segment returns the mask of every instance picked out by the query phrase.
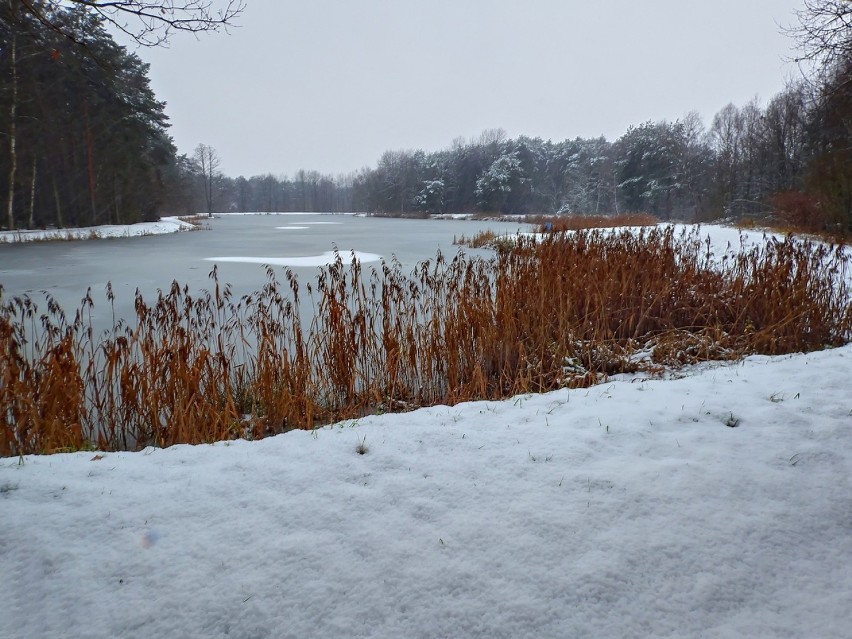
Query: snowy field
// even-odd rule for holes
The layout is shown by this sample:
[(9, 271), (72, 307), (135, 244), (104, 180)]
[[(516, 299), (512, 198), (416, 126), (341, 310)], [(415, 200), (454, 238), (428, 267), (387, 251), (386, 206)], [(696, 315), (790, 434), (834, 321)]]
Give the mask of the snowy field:
[(89, 452), (0, 461), (0, 637), (66, 638), (261, 637), (513, 638), (524, 637), (849, 637), (849, 612), (852, 608), (852, 346), (781, 358), (752, 357), (736, 365), (704, 365), (675, 380), (623, 378), (591, 388), (371, 417), (310, 432), (293, 432), (263, 441), (102, 454)]

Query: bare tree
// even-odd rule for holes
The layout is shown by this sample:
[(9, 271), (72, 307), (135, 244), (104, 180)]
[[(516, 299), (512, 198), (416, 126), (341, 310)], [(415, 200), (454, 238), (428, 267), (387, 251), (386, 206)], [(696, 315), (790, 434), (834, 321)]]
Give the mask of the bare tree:
[(796, 60), (798, 62), (806, 61), (814, 63), (825, 69), (833, 68), (839, 63), (852, 57), (852, 0), (804, 0), (804, 8), (796, 12), (800, 25), (787, 30), (798, 42), (802, 52)]
[(232, 26), (245, 7), (245, 0), (9, 0), (17, 3), (41, 22), (72, 40), (77, 39), (53, 19), (53, 10), (63, 5), (75, 5), (85, 7), (97, 14), (107, 23), (134, 40), (141, 46), (156, 46), (167, 43), (172, 33), (178, 31), (193, 33), (218, 32)]
[(194, 152), (193, 158), (202, 177), (208, 217), (212, 217), (213, 207), (213, 199), (214, 185), (221, 175), (220, 168), (221, 161), (217, 151), (211, 146), (202, 143), (197, 146)]

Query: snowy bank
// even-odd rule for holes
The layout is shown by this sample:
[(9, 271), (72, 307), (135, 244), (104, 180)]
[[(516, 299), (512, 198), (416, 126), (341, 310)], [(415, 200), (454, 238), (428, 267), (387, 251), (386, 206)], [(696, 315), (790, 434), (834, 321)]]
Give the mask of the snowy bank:
[[(661, 223), (657, 227), (666, 228), (671, 227), (676, 237), (695, 232), (714, 255), (719, 256), (726, 254), (730, 256), (741, 251), (764, 245), (767, 239), (782, 241), (786, 238), (783, 234), (770, 231), (758, 230), (746, 230), (731, 226), (719, 224), (703, 224)], [(636, 234), (650, 231), (653, 226), (621, 226), (586, 229), (583, 232), (596, 232), (618, 234), (625, 232)], [(550, 234), (535, 232), (522, 232), (520, 233), (500, 236), (505, 239), (511, 239), (518, 236), (540, 239)], [(565, 234), (574, 234), (578, 231), (568, 230)]]
[(88, 227), (40, 230), (21, 230), (0, 232), (0, 243), (17, 243), (41, 241), (92, 239), (145, 236), (166, 234), (196, 229), (197, 227), (176, 217), (165, 217), (156, 222), (146, 222), (129, 225), (104, 225)]
[(779, 358), (752, 357), (737, 365), (706, 365), (685, 378), (664, 380), (624, 379), (591, 388), (371, 417), (310, 432), (298, 431), (261, 441), (102, 454), (94, 452), (0, 460), (0, 636), (5, 637), (584, 637), (848, 637), (848, 612), (852, 606), (852, 396), (852, 345), (839, 349)]

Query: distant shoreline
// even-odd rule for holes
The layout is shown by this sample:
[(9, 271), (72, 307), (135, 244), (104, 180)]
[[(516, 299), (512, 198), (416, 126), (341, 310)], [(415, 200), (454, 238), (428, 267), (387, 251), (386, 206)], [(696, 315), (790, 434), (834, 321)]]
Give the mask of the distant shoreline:
[(122, 237), (137, 237), (153, 235), (159, 235), (196, 230), (198, 226), (177, 217), (170, 216), (161, 218), (158, 222), (145, 222), (127, 225), (104, 225), (85, 227), (6, 231), (0, 232), (0, 244), (18, 244), (35, 242), (117, 238)]

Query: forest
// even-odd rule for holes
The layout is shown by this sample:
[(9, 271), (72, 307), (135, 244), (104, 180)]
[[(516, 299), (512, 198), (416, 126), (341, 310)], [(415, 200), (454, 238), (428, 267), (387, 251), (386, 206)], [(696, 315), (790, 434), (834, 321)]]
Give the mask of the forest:
[[(697, 221), (724, 218), (776, 218), (799, 227), (846, 232), (852, 231), (852, 57), (849, 46), (851, 4), (845, 0), (809, 0), (797, 38), (809, 70), (764, 104), (756, 99), (744, 105), (729, 104), (706, 122), (695, 112), (676, 120), (637, 123), (615, 140), (578, 138), (557, 141), (521, 136), (510, 139), (502, 129), (488, 130), (473, 139), (457, 138), (442, 150), (387, 150), (374, 166), (336, 177), (304, 169), (291, 177), (273, 174), (232, 177), (222, 174), (217, 151), (203, 142), (190, 154), (180, 154), (169, 135), (167, 110), (150, 89), (147, 64), (114, 41), (101, 16), (83, 4), (7, 1), (0, 8), (0, 164), (3, 204), (0, 228), (62, 227), (145, 221), (164, 215), (246, 211), (361, 211), (389, 215), (424, 215), (449, 213), (606, 215), (630, 212), (649, 213), (663, 220)], [(839, 23), (840, 29), (827, 40), (820, 30)], [(26, 4), (38, 6), (40, 12), (21, 10)]]

